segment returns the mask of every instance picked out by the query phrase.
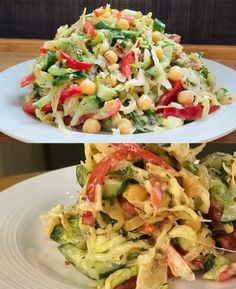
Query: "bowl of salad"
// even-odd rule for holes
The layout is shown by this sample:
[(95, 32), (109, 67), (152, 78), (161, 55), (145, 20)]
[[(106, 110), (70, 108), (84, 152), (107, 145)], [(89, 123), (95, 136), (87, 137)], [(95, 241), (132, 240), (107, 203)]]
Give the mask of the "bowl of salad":
[(21, 87), (31, 85), (31, 90), (25, 97), (23, 110), (45, 123), (54, 125), (63, 130), (79, 130), (88, 133), (108, 132), (114, 134), (129, 134), (149, 132), (180, 127), (190, 122), (205, 118), (222, 106), (232, 102), (232, 98), (225, 88), (217, 86), (214, 75), (208, 69), (202, 60), (202, 53), (198, 52), (186, 54), (181, 43), (181, 35), (165, 33), (165, 24), (158, 19), (152, 17), (152, 12), (145, 15), (140, 12), (126, 9), (121, 11), (113, 9), (108, 5), (86, 14), (86, 8), (77, 22), (70, 26), (66, 25), (59, 28), (53, 40), (44, 42), (31, 73), (23, 78), (20, 83)]
[[(196, 275), (206, 281), (224, 282), (236, 275), (236, 263), (230, 259), (226, 252), (235, 253), (236, 244), (235, 225), (236, 217), (235, 208), (236, 186), (235, 182), (236, 162), (235, 155), (220, 153), (213, 153), (201, 160), (196, 157), (205, 145), (192, 148), (187, 144), (165, 144), (161, 145), (153, 144), (140, 145), (134, 144), (87, 144), (85, 148), (86, 160), (79, 165), (76, 170), (77, 179), (82, 189), (75, 204), (66, 208), (62, 204), (58, 204), (42, 216), (48, 236), (58, 244), (58, 249), (65, 259), (67, 265), (71, 264), (82, 273), (95, 281), (90, 285), (98, 289), (131, 289), (140, 288), (144, 289), (169, 288), (170, 283), (180, 277), (184, 281), (194, 282)], [(214, 283), (207, 283), (206, 288)]]

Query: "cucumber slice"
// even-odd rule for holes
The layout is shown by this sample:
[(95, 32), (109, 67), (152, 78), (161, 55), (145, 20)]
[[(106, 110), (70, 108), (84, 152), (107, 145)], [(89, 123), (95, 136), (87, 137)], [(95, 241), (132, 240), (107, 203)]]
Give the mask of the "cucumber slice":
[(220, 102), (221, 101), (224, 99), (228, 92), (228, 90), (224, 88), (219, 88), (216, 93), (217, 98)]
[(86, 248), (86, 244), (84, 240), (82, 239), (81, 235), (79, 235), (73, 232), (69, 232), (64, 229), (61, 225), (56, 225), (53, 230), (50, 236), (51, 239), (58, 243), (62, 245), (69, 243), (71, 243), (75, 245), (82, 250), (85, 250)]
[(102, 195), (104, 199), (107, 199), (114, 198), (120, 195), (124, 189), (125, 187), (125, 182), (121, 181), (123, 180), (110, 179), (106, 179), (104, 185), (102, 187)]
[(81, 187), (83, 187), (85, 185), (87, 178), (88, 171), (87, 171), (86, 167), (82, 164), (81, 164), (77, 166), (76, 169), (76, 174), (77, 180)]
[(90, 42), (91, 46), (95, 46), (100, 43), (104, 41), (105, 37), (104, 33), (101, 31), (97, 31), (97, 33), (95, 37), (91, 42), (91, 44)]
[(225, 200), (223, 213), (221, 218), (221, 222), (224, 223), (230, 223), (236, 220), (236, 201), (235, 203), (236, 197), (236, 188), (232, 188), (232, 187), (228, 189), (226, 193), (226, 200)]
[(42, 63), (42, 70), (47, 71), (56, 61), (56, 57), (54, 52), (48, 51)]
[(50, 99), (49, 95), (47, 95), (41, 98), (37, 101), (33, 103), (33, 105), (36, 109), (40, 109), (46, 105), (50, 103), (51, 99)]
[(99, 97), (95, 96), (86, 96), (88, 97), (83, 97), (83, 98), (79, 104), (79, 105), (73, 117), (71, 122), (71, 126), (76, 126), (80, 117), (86, 114), (92, 113), (96, 113), (101, 106), (101, 101)]
[(115, 89), (108, 87), (102, 84), (98, 84), (98, 88), (97, 95), (102, 101), (107, 101), (112, 99), (116, 97), (117, 95), (117, 93)]
[(59, 247), (60, 251), (67, 260), (69, 262), (75, 266), (80, 272), (88, 276), (93, 279), (98, 280), (106, 277), (121, 267), (122, 265), (118, 263), (108, 262), (106, 261), (96, 260), (96, 254), (91, 255), (91, 256), (87, 254), (83, 251), (79, 249), (75, 246), (71, 244), (66, 244)]

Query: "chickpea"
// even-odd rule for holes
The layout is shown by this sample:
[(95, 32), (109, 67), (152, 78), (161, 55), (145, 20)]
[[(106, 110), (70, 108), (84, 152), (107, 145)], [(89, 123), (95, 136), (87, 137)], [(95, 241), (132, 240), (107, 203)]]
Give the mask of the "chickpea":
[(81, 92), (83, 94), (89, 95), (93, 95), (94, 94), (96, 90), (96, 86), (94, 82), (88, 79), (83, 80), (80, 84)]
[(118, 127), (120, 131), (121, 134), (131, 134), (133, 131), (133, 127), (131, 121), (127, 119), (123, 118), (123, 120), (122, 118), (118, 124)]
[(155, 43), (161, 40), (162, 38), (162, 33), (158, 31), (156, 31), (152, 33), (152, 41)]
[(168, 78), (171, 80), (176, 81), (180, 80), (183, 76), (183, 72), (181, 67), (177, 66), (172, 66), (174, 67), (171, 67), (168, 74)]
[(155, 48), (155, 51), (157, 56), (159, 60), (162, 60), (164, 56), (164, 53), (162, 48), (158, 46), (158, 47)]
[(147, 199), (148, 195), (148, 194), (145, 188), (142, 186), (138, 184), (130, 184), (125, 190), (124, 194), (126, 195), (128, 200), (137, 201), (145, 201)]
[(111, 74), (110, 74), (104, 79), (104, 83), (107, 85), (112, 85), (110, 86), (115, 87), (117, 84), (117, 80), (115, 76)]
[(177, 99), (178, 102), (183, 105), (188, 105), (193, 103), (194, 99), (194, 92), (190, 90), (185, 90), (183, 91), (182, 91), (178, 94)]
[(98, 133), (101, 129), (101, 125), (99, 121), (95, 119), (91, 118), (87, 119), (84, 123), (82, 128), (83, 132), (92, 133)]
[(126, 19), (120, 18), (117, 22), (117, 28), (119, 28), (123, 30), (128, 30), (130, 26), (128, 20)]
[(109, 62), (110, 64), (114, 64), (118, 61), (118, 57), (116, 53), (114, 51), (110, 50), (105, 53), (105, 57)]
[(150, 97), (147, 95), (142, 95), (137, 101), (137, 105), (139, 109), (143, 110), (147, 110), (147, 109), (151, 108), (152, 104), (152, 100), (151, 97)]

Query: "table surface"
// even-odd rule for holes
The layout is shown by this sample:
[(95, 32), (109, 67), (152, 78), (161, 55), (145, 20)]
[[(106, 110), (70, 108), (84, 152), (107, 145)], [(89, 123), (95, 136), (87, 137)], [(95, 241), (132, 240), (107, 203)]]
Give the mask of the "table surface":
[[(0, 39), (0, 60), (1, 58), (0, 67), (0, 72), (5, 69), (16, 64), (33, 58), (38, 55), (38, 51), (39, 47), (43, 45), (43, 40), (19, 39)], [(197, 51), (202, 51), (205, 53), (205, 57), (213, 60), (223, 64), (232, 68), (236, 70), (236, 46), (210, 45), (184, 45), (185, 50), (186, 52)], [(215, 142), (226, 143), (236, 143), (236, 131), (228, 135), (215, 141)], [(0, 142), (7, 142), (16, 141), (11, 138), (1, 133), (0, 134)]]
[(11, 186), (16, 184), (27, 179), (31, 178), (40, 174), (45, 173), (43, 172), (32, 172), (34, 173), (29, 173), (17, 175), (5, 177), (0, 177), (0, 192)]

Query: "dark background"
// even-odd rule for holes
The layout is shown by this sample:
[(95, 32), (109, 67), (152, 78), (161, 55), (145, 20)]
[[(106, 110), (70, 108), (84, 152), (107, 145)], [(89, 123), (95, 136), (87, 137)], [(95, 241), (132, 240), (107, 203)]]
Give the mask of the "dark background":
[[(84, 160), (84, 148), (83, 144), (30, 144), (18, 143), (0, 143), (0, 176), (6, 176), (26, 173), (33, 172), (51, 170), (77, 164), (82, 160)], [(218, 151), (233, 153), (236, 149), (236, 144), (221, 144), (211, 143), (206, 146), (199, 156), (203, 158), (206, 154)]]
[(167, 24), (167, 31), (171, 33), (175, 32), (182, 35), (182, 43), (212, 44), (236, 44), (236, 0), (115, 0), (111, 1), (97, 0), (98, 1), (90, 0), (0, 0), (0, 37), (13, 38), (53, 38), (57, 28), (64, 24), (71, 24), (76, 21), (81, 14), (84, 7), (87, 7), (87, 11), (92, 12), (90, 11), (109, 2), (114, 8), (121, 9), (128, 8), (142, 11), (144, 13), (152, 11), (154, 16), (159, 18)]

